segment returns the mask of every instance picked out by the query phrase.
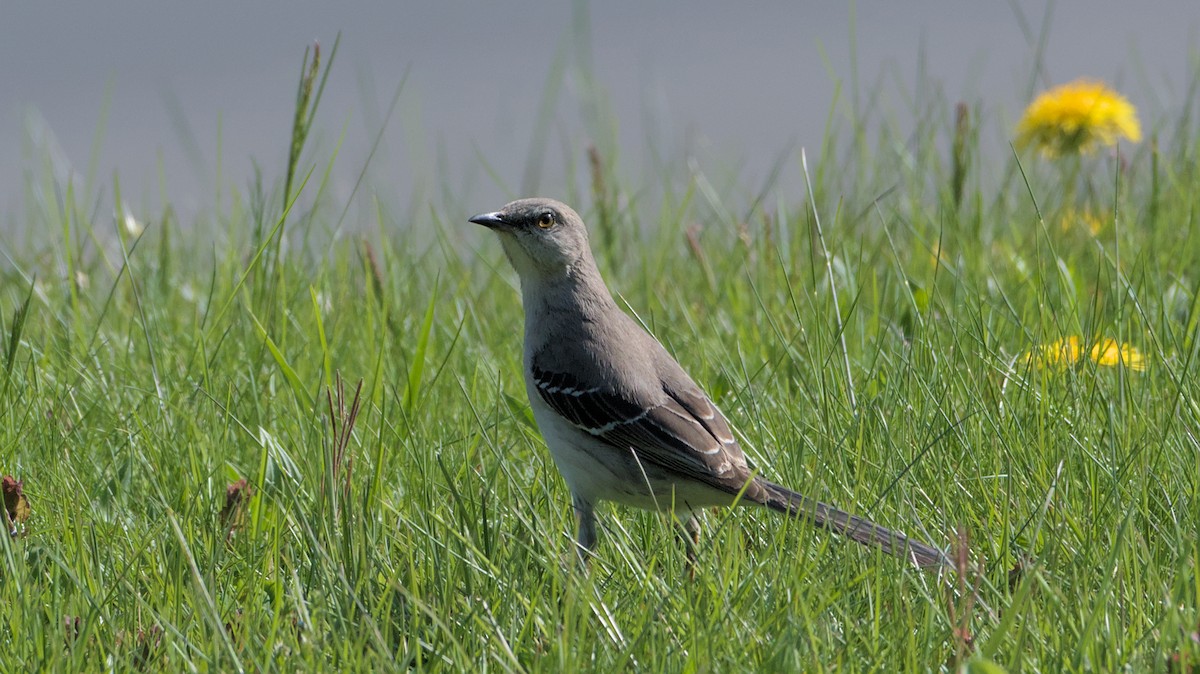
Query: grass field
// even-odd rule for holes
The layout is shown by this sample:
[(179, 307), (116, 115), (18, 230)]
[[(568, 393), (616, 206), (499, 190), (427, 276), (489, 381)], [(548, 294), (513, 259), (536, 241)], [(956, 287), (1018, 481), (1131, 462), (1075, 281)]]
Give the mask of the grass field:
[(958, 570), (940, 577), (763, 511), (709, 512), (694, 579), (666, 518), (627, 510), (605, 512), (599, 555), (588, 573), (567, 562), (573, 525), (568, 496), (533, 424), (519, 376), (521, 313), (515, 278), (494, 241), (464, 218), (502, 205), (438, 200), (404, 214), (381, 206), (374, 231), (329, 240), (343, 207), (323, 192), (328, 158), (300, 152), (317, 97), (301, 94), (295, 162), (272, 187), (222, 196), (210, 222), (179, 224), (168, 211), (139, 231), (97, 214), (79, 185), (35, 182), (21, 246), (4, 246), (0, 297), (0, 472), (19, 480), (27, 501), (11, 503), (13, 537), (0, 535), (0, 671), (167, 670), (720, 671), (921, 670), (999, 665), (1014, 671), (1182, 671), (1200, 665), (1200, 397), (1196, 389), (1200, 285), (1198, 128), (1191, 111), (1147, 122), (1144, 142), (1075, 159), (983, 150), (979, 137), (1008, 132), (972, 108), (957, 126), (953, 101), (934, 101), (901, 142), (832, 137), (806, 155), (812, 192), (803, 185), (715, 185), (686, 171), (646, 185), (627, 184), (604, 153), (577, 148), (583, 194), (558, 194), (585, 213), (601, 267), (618, 295), (721, 405), (767, 477), (955, 551)]

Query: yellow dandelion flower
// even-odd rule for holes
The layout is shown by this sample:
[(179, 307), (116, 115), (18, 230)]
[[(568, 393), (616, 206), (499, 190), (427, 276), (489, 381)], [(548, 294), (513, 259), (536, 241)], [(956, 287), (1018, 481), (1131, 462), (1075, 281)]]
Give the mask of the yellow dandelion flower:
[[(1084, 358), (1085, 352), (1081, 344), (1081, 338), (1077, 336), (1069, 336), (1035, 348), (1024, 355), (1024, 362), (1042, 368), (1057, 366), (1067, 367), (1077, 364)], [(1101, 366), (1114, 367), (1120, 364), (1131, 370), (1142, 371), (1147, 368), (1146, 357), (1135, 347), (1126, 343), (1118, 344), (1114, 339), (1101, 339), (1095, 343), (1087, 354), (1088, 358)]]
[(1088, 80), (1077, 80), (1042, 93), (1027, 108), (1018, 126), (1016, 143), (1021, 147), (1034, 146), (1047, 156), (1056, 156), (1089, 152), (1098, 145), (1113, 146), (1122, 136), (1133, 142), (1141, 140), (1141, 131), (1134, 106), (1125, 98), (1101, 83)]
[(1067, 366), (1077, 363), (1082, 352), (1078, 336), (1070, 336), (1035, 348), (1025, 354), (1025, 362), (1044, 368), (1058, 365)]
[(1090, 358), (1100, 365), (1114, 367), (1120, 363), (1129, 369), (1139, 371), (1145, 370), (1147, 366), (1145, 357), (1134, 347), (1126, 343), (1119, 344), (1114, 340), (1105, 338), (1092, 347)]
[(1098, 236), (1104, 230), (1106, 223), (1112, 218), (1108, 213), (1098, 214), (1089, 207), (1081, 210), (1070, 208), (1064, 210), (1059, 220), (1061, 230), (1065, 232), (1072, 231), (1083, 225), (1092, 236)]

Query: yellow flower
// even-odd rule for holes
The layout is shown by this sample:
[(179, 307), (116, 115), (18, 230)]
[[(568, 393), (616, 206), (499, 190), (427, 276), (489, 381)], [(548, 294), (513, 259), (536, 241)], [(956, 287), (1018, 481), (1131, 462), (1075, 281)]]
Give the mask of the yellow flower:
[[(1070, 366), (1079, 362), (1085, 356), (1080, 337), (1070, 336), (1031, 350), (1025, 354), (1025, 362), (1044, 368), (1057, 365)], [(1119, 344), (1113, 339), (1101, 339), (1095, 343), (1087, 354), (1088, 358), (1102, 366), (1114, 367), (1121, 363), (1130, 370), (1143, 371), (1147, 366), (1145, 357), (1138, 349), (1126, 343)]]
[(1070, 336), (1036, 348), (1026, 353), (1025, 358), (1026, 362), (1042, 367), (1047, 367), (1055, 365), (1071, 365), (1077, 363), (1081, 354), (1078, 336)]
[(1127, 368), (1138, 371), (1144, 371), (1147, 366), (1145, 358), (1136, 348), (1126, 343), (1120, 344), (1111, 339), (1106, 339), (1094, 345), (1091, 351), (1091, 357), (1098, 365), (1116, 367), (1120, 362)]
[(1124, 97), (1098, 82), (1080, 79), (1044, 92), (1028, 106), (1018, 126), (1016, 143), (1021, 147), (1035, 146), (1047, 157), (1090, 152), (1097, 145), (1115, 145), (1121, 135), (1133, 142), (1141, 140), (1141, 132), (1135, 109)]
[(1065, 232), (1075, 230), (1079, 225), (1083, 225), (1092, 236), (1098, 236), (1103, 230), (1106, 223), (1111, 220), (1110, 214), (1098, 214), (1089, 207), (1079, 210), (1068, 207), (1062, 214), (1060, 218), (1060, 227)]

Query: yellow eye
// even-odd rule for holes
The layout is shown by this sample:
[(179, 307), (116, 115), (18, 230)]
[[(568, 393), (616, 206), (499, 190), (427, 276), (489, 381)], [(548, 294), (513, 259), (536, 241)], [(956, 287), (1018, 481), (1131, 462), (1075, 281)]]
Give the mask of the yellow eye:
[(555, 223), (554, 213), (547, 211), (540, 215), (537, 221), (538, 226), (544, 229), (552, 227)]

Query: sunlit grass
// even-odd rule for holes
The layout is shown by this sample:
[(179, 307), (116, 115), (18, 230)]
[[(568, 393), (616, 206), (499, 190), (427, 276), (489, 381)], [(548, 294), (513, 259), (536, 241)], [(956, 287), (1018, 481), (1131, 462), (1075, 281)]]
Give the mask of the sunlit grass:
[[(721, 191), (693, 171), (648, 186), (623, 184), (602, 152), (579, 142), (577, 164), (595, 195), (566, 195), (605, 230), (601, 263), (615, 291), (723, 407), (766, 476), (961, 553), (961, 575), (940, 578), (762, 511), (711, 512), (693, 579), (665, 518), (623, 510), (605, 514), (599, 556), (587, 574), (567, 563), (572, 522), (568, 497), (533, 425), (520, 379), (520, 302), (496, 243), (478, 236), (461, 216), (501, 204), (433, 203), (402, 223), (381, 206), (378, 231), (318, 246), (290, 224), (338, 215), (345, 205), (313, 200), (333, 157), (310, 158), (294, 145), (279, 194), (240, 194), (223, 204), (221, 231), (148, 218), (139, 232), (93, 215), (73, 186), (39, 181), (38, 235), (4, 265), (0, 296), (0, 472), (20, 478), (33, 512), (0, 545), (0, 670), (382, 670), (921, 671), (985, 658), (1016, 670), (1149, 670), (1197, 660), (1200, 461), (1194, 388), (1200, 249), (1195, 230), (1196, 136), (1192, 119), (1167, 119), (1152, 127), (1178, 129), (1167, 157), (1148, 144), (1130, 156), (1081, 165), (1064, 204), (1065, 180), (1032, 157), (980, 156), (979, 128), (998, 123), (938, 101), (946, 125), (926, 125), (905, 147), (884, 143), (870, 156), (871, 172), (831, 153), (810, 169), (814, 195), (797, 186)], [(1071, 368), (1043, 367), (1029, 353), (1080, 334)], [(986, 193), (974, 173), (982, 165), (1013, 166), (1012, 179)], [(1108, 214), (1096, 231), (1067, 230), (1053, 223), (1081, 211)]]

